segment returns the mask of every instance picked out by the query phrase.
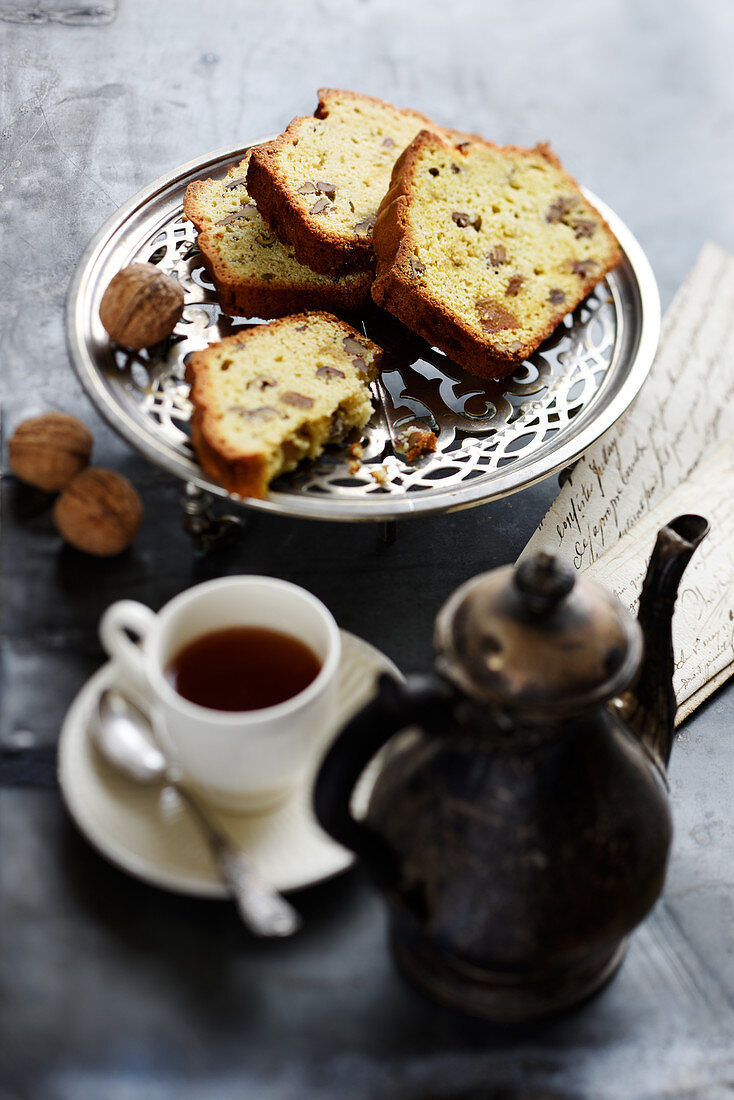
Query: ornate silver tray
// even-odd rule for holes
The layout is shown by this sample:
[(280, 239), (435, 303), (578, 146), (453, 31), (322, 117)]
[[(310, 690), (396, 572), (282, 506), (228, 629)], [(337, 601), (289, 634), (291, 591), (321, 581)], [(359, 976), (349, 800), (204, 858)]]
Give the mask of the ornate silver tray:
[[(106, 222), (85, 253), (69, 290), (66, 331), (71, 359), (87, 393), (113, 428), (149, 459), (181, 479), (215, 495), (270, 513), (333, 520), (386, 520), (471, 507), (517, 491), (571, 464), (621, 416), (637, 393), (650, 369), (659, 336), (660, 308), (655, 278), (638, 242), (617, 216), (590, 193), (586, 194), (608, 220), (624, 251), (623, 261), (513, 377), (492, 384), (476, 378), (416, 338), (394, 339), (398, 326), (386, 338), (391, 350), (375, 393), (376, 411), (362, 438), (364, 457), (357, 468), (346, 448), (331, 448), (319, 461), (275, 482), (267, 499), (239, 501), (207, 477), (197, 462), (188, 439), (189, 401), (184, 375), (186, 354), (254, 322), (222, 315), (196, 246), (193, 226), (182, 218), (182, 199), (188, 183), (201, 177), (222, 174), (245, 154), (246, 147), (219, 151), (185, 165), (142, 190)], [(133, 261), (152, 261), (179, 279), (187, 296), (183, 316), (172, 337), (157, 348), (131, 353), (111, 345), (99, 319), (99, 302), (109, 281), (119, 269)], [(411, 425), (430, 427), (438, 437), (437, 451), (409, 465), (395, 447), (398, 434)], [(364, 316), (365, 332), (385, 347), (385, 336)]]

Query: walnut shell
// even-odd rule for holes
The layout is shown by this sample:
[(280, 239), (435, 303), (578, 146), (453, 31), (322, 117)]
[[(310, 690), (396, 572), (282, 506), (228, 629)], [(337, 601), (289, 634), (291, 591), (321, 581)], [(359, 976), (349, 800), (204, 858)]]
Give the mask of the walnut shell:
[(61, 490), (88, 464), (93, 444), (93, 437), (84, 424), (69, 414), (51, 412), (24, 420), (17, 427), (8, 444), (8, 455), (11, 468), (19, 479), (42, 490), (53, 492)]
[(184, 304), (184, 292), (178, 281), (162, 272), (155, 265), (148, 263), (133, 263), (116, 274), (107, 287), (100, 305), (100, 318), (105, 329), (113, 340), (124, 347), (135, 350), (154, 345), (170, 335), (182, 315)]
[(65, 540), (78, 549), (90, 554), (105, 557), (120, 553), (130, 545), (142, 521), (143, 505), (136, 491), (127, 479), (108, 469), (89, 467), (74, 478), (55, 502), (53, 516), (57, 528)]

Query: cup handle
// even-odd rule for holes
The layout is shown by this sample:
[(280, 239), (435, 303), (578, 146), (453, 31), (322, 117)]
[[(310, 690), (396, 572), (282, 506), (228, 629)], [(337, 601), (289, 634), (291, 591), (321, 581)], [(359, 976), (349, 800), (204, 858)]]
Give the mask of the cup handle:
[[(131, 680), (133, 684), (147, 695), (149, 691), (149, 683), (145, 659), (141, 647), (156, 619), (155, 613), (144, 604), (130, 600), (122, 600), (113, 604), (105, 611), (100, 622), (99, 633), (102, 644), (110, 657), (117, 661), (125, 675)], [(134, 641), (129, 637), (128, 631), (138, 636), (138, 642)]]

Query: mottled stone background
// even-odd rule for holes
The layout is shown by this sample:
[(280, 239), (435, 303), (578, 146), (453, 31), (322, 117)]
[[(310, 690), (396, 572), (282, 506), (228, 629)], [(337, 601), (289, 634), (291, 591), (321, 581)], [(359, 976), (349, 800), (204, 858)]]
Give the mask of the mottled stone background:
[(4, 434), (28, 414), (54, 407), (80, 414), (96, 434), (95, 461), (127, 473), (144, 497), (148, 515), (133, 550), (110, 562), (91, 562), (58, 543), (44, 499), (18, 487), (3, 457), (1, 558), (0, 843), (0, 1100), (439, 1100), (623, 1100), (734, 1096), (734, 960), (734, 690), (726, 687), (683, 727), (671, 767), (676, 846), (664, 898), (636, 936), (620, 976), (594, 1002), (568, 1017), (530, 1030), (502, 1031), (435, 1008), (402, 984), (387, 955), (382, 905), (359, 870), (299, 897), (307, 927), (292, 943), (250, 943), (227, 905), (175, 897), (138, 884), (99, 859), (70, 826), (54, 785), (54, 747), (65, 708), (102, 657), (94, 631), (101, 611), (114, 597), (133, 596), (156, 606), (195, 580), (225, 572), (265, 572), (302, 582), (328, 603), (342, 625), (380, 646), (407, 671), (428, 666), (432, 617), (452, 588), (476, 572), (514, 559), (555, 494), (553, 480), (486, 508), (403, 524), (393, 546), (381, 544), (376, 529), (254, 517), (238, 546), (196, 561), (180, 528), (178, 489), (100, 423), (71, 372), (64, 344), (63, 313), (67, 285), (88, 239), (117, 207), (145, 183), (202, 153), (279, 130), (296, 114), (312, 112), (318, 85), (350, 87), (420, 109), (442, 123), (525, 144), (548, 138), (570, 170), (626, 220), (646, 251), (658, 278), (664, 309), (707, 237), (733, 250), (734, 8), (727, 0), (553, 0), (533, 0), (218, 2), (117, 0), (89, 6), (0, 0), (0, 388)]

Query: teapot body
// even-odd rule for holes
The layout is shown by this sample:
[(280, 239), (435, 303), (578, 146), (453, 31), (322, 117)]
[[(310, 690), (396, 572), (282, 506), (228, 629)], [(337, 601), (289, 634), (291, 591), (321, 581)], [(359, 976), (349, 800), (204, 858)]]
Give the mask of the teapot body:
[[(672, 833), (665, 770), (672, 746), (675, 712), (671, 623), (676, 593), (685, 566), (709, 528), (704, 517), (684, 514), (660, 529), (641, 593), (638, 623), (611, 592), (576, 576), (558, 559), (546, 554), (478, 576), (454, 591), (436, 617), (436, 673), (402, 683), (383, 676), (376, 695), (343, 729), (323, 760), (314, 789), (315, 814), (326, 831), (362, 858), (387, 897), (396, 956), (403, 971), (435, 999), (501, 1022), (545, 1016), (583, 1000), (608, 979), (622, 960), (630, 932), (646, 915), (662, 891)], [(363, 822), (353, 819), (349, 797), (366, 763), (394, 734), (408, 730), (387, 752)]]
[(622, 959), (629, 933), (642, 920), (662, 891), (672, 831), (664, 778), (643, 747), (605, 707), (553, 725), (518, 727), (494, 737), (476, 727), (477, 708), (459, 708), (452, 729), (412, 734), (390, 756), (374, 787), (366, 822), (395, 858), (392, 880), (386, 888), (395, 954), (404, 972), (438, 1000), (498, 1020), (526, 1019), (557, 1011), (586, 997), (612, 974)]

